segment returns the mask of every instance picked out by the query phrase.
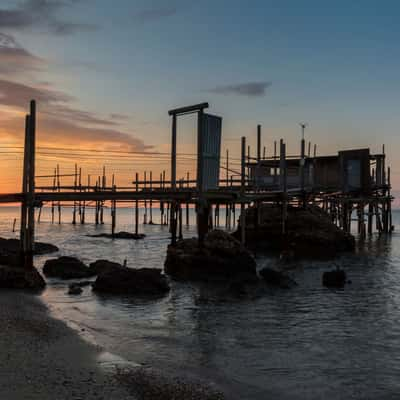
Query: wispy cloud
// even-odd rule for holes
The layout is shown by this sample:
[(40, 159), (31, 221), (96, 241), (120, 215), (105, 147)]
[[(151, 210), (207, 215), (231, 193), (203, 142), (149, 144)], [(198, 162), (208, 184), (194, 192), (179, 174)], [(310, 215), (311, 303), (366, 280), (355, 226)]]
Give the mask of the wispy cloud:
[[(93, 113), (70, 106), (74, 98), (60, 91), (53, 90), (47, 86), (43, 87), (37, 87), (0, 79), (0, 104), (19, 111), (26, 110), (29, 100), (36, 99), (38, 103), (40, 139), (48, 142), (74, 145), (83, 144), (90, 146), (106, 143), (113, 148), (123, 148), (138, 151), (143, 151), (152, 147), (145, 145), (141, 139), (136, 138), (129, 133), (120, 130), (118, 121), (99, 117)], [(21, 137), (23, 118), (14, 116), (3, 119), (0, 129), (8, 135), (14, 137)]]
[(27, 50), (20, 46), (13, 36), (0, 32), (0, 74), (14, 75), (24, 71), (39, 71), (45, 64), (44, 60), (34, 55)]
[(156, 20), (164, 18), (174, 16), (177, 12), (177, 8), (173, 6), (163, 6), (165, 7), (152, 8), (146, 9), (141, 11), (134, 14), (134, 20), (138, 22), (144, 22)]
[(22, 30), (39, 28), (48, 30), (57, 35), (65, 35), (80, 31), (86, 31), (95, 29), (95, 25), (84, 23), (80, 23), (63, 20), (59, 15), (59, 11), (64, 8), (72, 6), (80, 1), (78, 0), (26, 0), (20, 3), (14, 8), (0, 8), (0, 29)]
[(228, 85), (217, 86), (213, 88), (208, 90), (208, 92), (219, 94), (228, 95), (232, 94), (234, 95), (238, 95), (252, 97), (261, 97), (265, 95), (268, 88), (271, 87), (272, 83), (267, 81), (262, 81), (258, 82), (252, 82), (236, 84)]
[(124, 121), (128, 120), (130, 117), (128, 115), (116, 113), (112, 113), (111, 115), (110, 113), (110, 118), (113, 120)]

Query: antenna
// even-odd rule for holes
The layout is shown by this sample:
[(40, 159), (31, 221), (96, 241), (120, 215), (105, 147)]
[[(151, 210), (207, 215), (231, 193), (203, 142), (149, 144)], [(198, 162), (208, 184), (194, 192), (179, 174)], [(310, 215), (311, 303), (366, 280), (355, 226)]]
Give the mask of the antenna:
[(302, 131), (302, 140), (304, 140), (305, 133), (305, 129), (308, 125), (308, 123), (304, 122), (306, 123), (302, 122), (304, 123), (299, 123), (300, 127), (301, 125)]

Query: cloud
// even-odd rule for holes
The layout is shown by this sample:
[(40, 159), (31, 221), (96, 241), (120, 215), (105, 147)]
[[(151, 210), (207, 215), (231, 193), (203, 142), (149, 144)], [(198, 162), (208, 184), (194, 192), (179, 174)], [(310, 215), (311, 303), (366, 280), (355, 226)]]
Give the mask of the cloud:
[(74, 99), (73, 98), (61, 92), (43, 88), (30, 86), (6, 80), (0, 79), (0, 104), (21, 109), (25, 109), (31, 99), (35, 99), (44, 106), (55, 105), (59, 102), (68, 102)]
[(138, 22), (144, 22), (156, 20), (164, 18), (174, 16), (177, 12), (177, 8), (172, 6), (164, 6), (166, 7), (153, 8), (147, 9), (139, 12), (134, 15), (134, 20)]
[(252, 82), (230, 85), (218, 86), (207, 91), (209, 92), (219, 94), (227, 95), (231, 94), (252, 97), (261, 97), (265, 95), (268, 88), (272, 86), (272, 82), (262, 81), (260, 82)]
[(111, 115), (110, 113), (110, 118), (114, 120), (125, 121), (129, 119), (130, 117), (127, 115), (116, 113), (112, 113)]
[(26, 0), (14, 8), (10, 9), (0, 9), (0, 29), (5, 29), (22, 30), (38, 28), (44, 28), (58, 35), (65, 35), (80, 31), (86, 31), (95, 29), (96, 28), (93, 24), (78, 23), (62, 20), (58, 15), (59, 11), (63, 9), (74, 5), (80, 0)]
[(0, 74), (14, 75), (20, 72), (27, 71), (38, 71), (43, 68), (46, 64), (44, 60), (32, 54), (28, 51), (20, 46), (13, 36), (0, 32)]
[[(146, 146), (143, 141), (134, 137), (130, 134), (119, 130), (119, 122), (99, 117), (93, 113), (71, 107), (70, 103), (74, 101), (74, 98), (62, 92), (49, 89), (48, 86), (42, 87), (35, 87), (0, 79), (0, 105), (20, 111), (27, 110), (30, 99), (37, 100), (39, 113), (38, 124), (38, 138), (52, 144), (60, 144), (79, 145), (83, 143), (88, 146), (95, 144), (97, 146), (102, 143), (111, 148), (122, 148), (137, 151), (144, 151), (152, 146)], [(14, 116), (9, 118), (2, 118), (2, 123), (0, 127), (4, 133), (15, 138), (20, 137), (23, 130), (23, 118)]]

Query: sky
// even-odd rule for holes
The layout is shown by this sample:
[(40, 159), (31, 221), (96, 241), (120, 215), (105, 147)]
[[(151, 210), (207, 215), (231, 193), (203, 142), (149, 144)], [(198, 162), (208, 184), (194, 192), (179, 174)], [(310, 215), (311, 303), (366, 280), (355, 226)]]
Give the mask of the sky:
[[(103, 164), (110, 173), (114, 172), (122, 185), (129, 183), (136, 172), (152, 171), (156, 177), (163, 170), (169, 170), (168, 153), (170, 149), (170, 121), (167, 111), (172, 108), (206, 101), (210, 103), (210, 112), (223, 117), (223, 152), (229, 148), (233, 164), (240, 153), (240, 137), (245, 135), (254, 152), (257, 124), (262, 124), (263, 142), (270, 155), (274, 140), (286, 139), (289, 154), (299, 153), (300, 122), (307, 122), (306, 139), (317, 144), (319, 154), (335, 154), (338, 150), (369, 146), (372, 152), (380, 152), (384, 142), (391, 167), (394, 191), (400, 193), (400, 163), (397, 159), (400, 93), (399, 1), (350, 1), (266, 0), (240, 1), (120, 0), (112, 2), (104, 0), (1, 0), (0, 8), (0, 193), (20, 189), (21, 151), (24, 118), (30, 98), (36, 98), (38, 105), (38, 172), (49, 173), (58, 162), (63, 173), (72, 171), (77, 161), (84, 174), (99, 175)], [(192, 117), (185, 117), (178, 125), (178, 176), (193, 172), (195, 145), (195, 125)]]

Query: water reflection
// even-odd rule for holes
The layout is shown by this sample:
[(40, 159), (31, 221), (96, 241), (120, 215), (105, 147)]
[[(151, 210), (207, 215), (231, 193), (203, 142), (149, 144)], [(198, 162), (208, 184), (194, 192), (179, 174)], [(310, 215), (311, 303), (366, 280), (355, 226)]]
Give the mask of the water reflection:
[[(289, 271), (299, 284), (291, 290), (272, 289), (262, 284), (249, 290), (247, 295), (238, 296), (230, 291), (228, 285), (206, 285), (173, 283), (170, 294), (162, 298), (148, 300), (95, 295), (86, 287), (81, 297), (66, 296), (67, 284), (51, 280), (48, 288), (43, 294), (43, 298), (53, 309), (54, 313), (82, 327), (111, 352), (133, 361), (152, 364), (167, 370), (199, 375), (222, 385), (230, 394), (229, 398), (262, 399), (268, 398), (291, 399), (332, 399), (397, 398), (399, 390), (400, 354), (400, 236), (395, 232), (391, 237), (375, 235), (358, 247), (356, 254), (341, 255), (335, 262), (344, 268), (353, 283), (340, 290), (331, 290), (321, 286), (322, 272), (333, 267), (332, 261), (300, 261)], [(109, 225), (99, 226), (53, 225), (43, 222), (39, 226), (39, 238), (60, 245), (60, 254), (76, 255), (87, 263), (103, 257), (120, 263), (127, 257), (129, 267), (162, 267), (169, 238), (168, 228), (157, 225), (144, 227), (148, 236), (145, 241), (129, 242), (86, 237), (87, 233), (109, 231)], [(131, 211), (121, 212), (119, 214), (119, 230), (130, 230), (132, 219)], [(258, 266), (273, 265), (278, 259), (267, 254), (257, 253)], [(0, 235), (9, 236), (11, 224), (0, 218)], [(191, 228), (184, 233), (190, 237), (194, 232)], [(46, 257), (39, 257), (37, 263), (43, 263)], [(399, 213), (394, 213), (395, 221), (399, 221)]]

